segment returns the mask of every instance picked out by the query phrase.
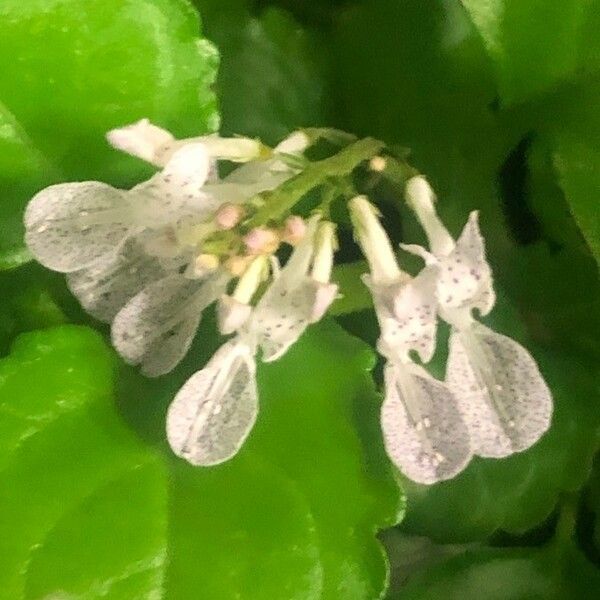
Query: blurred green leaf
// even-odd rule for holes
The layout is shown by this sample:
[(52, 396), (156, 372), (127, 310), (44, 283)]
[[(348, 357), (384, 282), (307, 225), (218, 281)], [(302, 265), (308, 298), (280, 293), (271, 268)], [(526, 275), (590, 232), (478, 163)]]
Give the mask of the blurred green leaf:
[(303, 30), (287, 12), (276, 9), (268, 9), (258, 16), (250, 16), (245, 0), (195, 0), (203, 18), (207, 37), (216, 44), (222, 58), (217, 83), (222, 119), (222, 133), (227, 134), (240, 134), (258, 136), (268, 143), (275, 144), (290, 132), (301, 127), (328, 125), (328, 89), (325, 80), (326, 66), (319, 48), (320, 38), (309, 30)]
[(574, 600), (594, 597), (600, 585), (600, 574), (572, 544), (557, 548), (554, 544), (542, 549), (485, 549), (469, 551), (414, 576), (398, 594), (392, 596), (392, 600), (438, 600), (442, 598), (458, 598), (466, 600), (542, 600)]
[(393, 528), (385, 531), (381, 534), (381, 538), (388, 552), (390, 559), (390, 568), (391, 572), (390, 585), (387, 598), (393, 598), (412, 576), (452, 557), (463, 553), (468, 549), (480, 547), (478, 544), (436, 544), (426, 537), (406, 535), (397, 528)]
[(93, 598), (105, 595), (114, 598), (150, 597), (160, 586), (165, 559), (166, 519), (166, 473), (158, 454), (144, 447), (124, 425), (115, 412), (112, 397), (114, 358), (98, 334), (83, 328), (64, 326), (55, 329), (23, 335), (15, 344), (11, 356), (0, 361), (0, 468), (2, 474), (0, 484), (0, 599), (46, 598), (55, 594), (67, 598)]
[(24, 203), (36, 190), (58, 177), (53, 168), (35, 148), (12, 114), (0, 102), (0, 200), (1, 204), (0, 227), (2, 234), (0, 238), (0, 271), (10, 269), (30, 260), (30, 256), (22, 241), (22, 214)]
[(539, 342), (553, 349), (555, 353), (575, 353), (587, 357), (590, 363), (600, 360), (600, 281), (595, 261), (590, 255), (569, 247), (553, 248), (546, 242), (540, 242), (521, 249), (512, 255), (512, 268), (505, 279), (506, 288), (512, 299), (521, 307), (521, 314), (527, 325), (530, 333)]
[[(437, 210), (453, 234), (458, 234), (466, 222), (469, 210), (481, 210), (481, 223), (496, 272), (501, 273), (506, 269), (505, 258), (513, 249), (498, 196), (496, 177), (506, 155), (522, 136), (521, 124), (499, 122), (493, 108), (496, 91), (489, 63), (478, 35), (458, 1), (408, 0), (400, 3), (387, 0), (375, 0), (346, 10), (330, 38), (336, 84), (335, 120), (337, 126), (360, 135), (370, 135), (411, 149), (410, 163), (427, 175), (438, 196)], [(391, 231), (395, 238), (411, 244), (424, 242), (422, 231), (409, 211), (402, 208), (402, 231)], [(403, 204), (400, 192), (398, 206)]]
[[(585, 241), (573, 216), (570, 206), (558, 181), (552, 153), (553, 148), (547, 137), (538, 135), (534, 141), (527, 155), (527, 166), (529, 173), (528, 189), (526, 190), (531, 208), (538, 220), (544, 237), (553, 245), (564, 249), (571, 254), (575, 251), (585, 254), (590, 254)], [(586, 257), (582, 256), (580, 260), (585, 261)]]
[(597, 30), (600, 23), (599, 3), (595, 0), (489, 0), (485, 2), (478, 0), (461, 0), (482, 38), (487, 51), (493, 61), (498, 83), (498, 89), (503, 102), (509, 104), (522, 101), (536, 95), (550, 90), (559, 84), (578, 75), (583, 71), (593, 71), (600, 67), (600, 45), (598, 41)]
[[(555, 163), (561, 185), (564, 190), (575, 219), (596, 259), (600, 264), (600, 143), (596, 137), (593, 143), (589, 143), (579, 137), (566, 133), (560, 136), (555, 152)], [(600, 126), (596, 132), (600, 133)]]
[(110, 149), (104, 138), (106, 130), (146, 117), (180, 135), (191, 135), (214, 130), (218, 124), (214, 93), (210, 89), (215, 77), (218, 59), (215, 49), (199, 36), (198, 16), (184, 0), (64, 0), (60, 2), (45, 0), (25, 2), (5, 0), (0, 7), (2, 30), (0, 38), (0, 180), (2, 215), (1, 219), (0, 268), (15, 266), (29, 258), (22, 246), (21, 213), (32, 193), (44, 185), (64, 179), (98, 179), (119, 185), (130, 185), (149, 170), (141, 162)]
[[(310, 331), (280, 362), (259, 367), (261, 412), (257, 426), (239, 455), (224, 465), (208, 469), (195, 468), (171, 456), (164, 446), (164, 410), (174, 391), (189, 374), (193, 355), (176, 375), (157, 381), (145, 380), (127, 368), (116, 406), (113, 397), (113, 357), (98, 335), (85, 328), (68, 326), (22, 335), (9, 358), (0, 361), (0, 467), (2, 474), (0, 485), (0, 598), (97, 598), (245, 598), (360, 599), (379, 597), (387, 581), (387, 564), (375, 531), (396, 522), (401, 509), (400, 494), (383, 451), (377, 424), (378, 400), (367, 372), (374, 358), (366, 347), (329, 322)], [(145, 443), (124, 426), (123, 418), (134, 419)], [(144, 428), (154, 417), (161, 430), (152, 435)], [(206, 355), (215, 341), (202, 344)]]
[(0, 348), (0, 355), (7, 353), (11, 342), (17, 334), (28, 331), (45, 328), (64, 323), (68, 320), (62, 309), (55, 300), (51, 292), (51, 282), (57, 279), (56, 275), (51, 273), (35, 263), (31, 263), (7, 272), (0, 272)]

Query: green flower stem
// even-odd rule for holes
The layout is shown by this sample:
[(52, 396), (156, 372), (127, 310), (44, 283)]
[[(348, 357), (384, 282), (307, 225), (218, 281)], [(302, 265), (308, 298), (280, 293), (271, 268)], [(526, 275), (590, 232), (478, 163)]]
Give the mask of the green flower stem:
[(269, 197), (268, 203), (261, 207), (247, 223), (249, 228), (256, 227), (282, 217), (306, 194), (312, 189), (320, 185), (329, 178), (336, 178), (348, 175), (362, 162), (371, 158), (384, 148), (384, 142), (371, 138), (364, 138), (346, 147), (334, 156), (309, 164), (303, 172), (285, 183)]

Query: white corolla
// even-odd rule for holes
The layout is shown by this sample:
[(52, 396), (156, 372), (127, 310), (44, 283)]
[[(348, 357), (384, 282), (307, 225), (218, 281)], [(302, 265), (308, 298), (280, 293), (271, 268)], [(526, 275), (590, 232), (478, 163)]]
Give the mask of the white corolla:
[(477, 212), (472, 212), (465, 227), (455, 243), (435, 212), (433, 192), (425, 179), (419, 176), (408, 181), (406, 190), (407, 200), (427, 233), (431, 254), (414, 247), (409, 248), (423, 256), (428, 263), (437, 267), (436, 298), (440, 316), (452, 326), (445, 380), (455, 396), (470, 432), (474, 453), (484, 457), (502, 457), (527, 449), (537, 441), (549, 427), (552, 413), (552, 397), (535, 361), (527, 350), (510, 338), (495, 332), (474, 319), (474, 309), (484, 316), (490, 312), (495, 302), (491, 271), (486, 259), (484, 241), (479, 230)]

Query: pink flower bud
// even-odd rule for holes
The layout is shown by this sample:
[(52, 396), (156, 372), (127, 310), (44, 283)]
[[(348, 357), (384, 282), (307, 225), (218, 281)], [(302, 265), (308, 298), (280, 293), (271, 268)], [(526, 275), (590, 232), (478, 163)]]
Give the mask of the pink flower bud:
[(279, 235), (274, 230), (262, 227), (258, 227), (250, 231), (243, 239), (243, 241), (246, 246), (248, 254), (253, 255), (270, 254), (276, 251), (280, 243)]
[(282, 240), (290, 245), (294, 246), (302, 240), (306, 233), (306, 225), (304, 220), (300, 216), (292, 215), (286, 220), (284, 228), (282, 232)]
[(223, 204), (217, 211), (215, 217), (215, 221), (218, 227), (223, 230), (229, 230), (236, 226), (240, 221), (245, 213), (241, 206), (233, 204)]
[(225, 263), (225, 268), (235, 277), (239, 277), (244, 273), (252, 259), (252, 257), (248, 256), (231, 256)]

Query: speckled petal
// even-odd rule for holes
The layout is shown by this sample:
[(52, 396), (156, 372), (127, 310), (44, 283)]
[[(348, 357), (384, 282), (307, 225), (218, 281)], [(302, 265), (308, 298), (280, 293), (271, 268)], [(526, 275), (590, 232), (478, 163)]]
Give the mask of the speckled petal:
[(316, 230), (318, 219), (314, 218), (309, 221), (306, 236), (296, 247), (285, 265), (262, 296), (248, 324), (248, 328), (252, 336), (262, 348), (262, 359), (266, 362), (271, 362), (281, 357), (302, 334), (314, 318), (314, 309), (317, 304), (320, 285), (307, 275), (313, 253), (313, 240)]
[(390, 286), (374, 285), (368, 276), (363, 279), (372, 290), (376, 312), (380, 324), (381, 334), (379, 345), (382, 354), (393, 360), (404, 360), (410, 351), (416, 351), (424, 362), (429, 362), (435, 349), (435, 338), (437, 322), (435, 292), (437, 268), (432, 266), (422, 270), (417, 277), (407, 282), (400, 282)]
[(211, 167), (211, 161), (207, 151), (203, 144), (197, 143), (191, 143), (185, 145), (175, 152), (163, 170), (156, 174), (149, 180), (135, 187), (130, 192), (136, 196), (138, 204), (143, 208), (148, 227), (157, 227), (182, 217), (193, 214), (199, 217), (204, 217), (213, 213), (221, 203), (204, 189)]
[(457, 408), (455, 399), (445, 384), (431, 377), (422, 367), (412, 364), (388, 363), (385, 368), (385, 398), (381, 414), (381, 420), (386, 451), (394, 463), (408, 478), (420, 483), (431, 484), (454, 477), (466, 467), (472, 455), (468, 431)]
[(314, 309), (318, 301), (318, 291), (321, 285), (306, 277), (300, 284), (287, 288), (276, 285), (278, 279), (265, 294), (256, 308), (251, 320), (251, 327), (262, 350), (262, 361), (271, 362), (280, 358), (299, 338), (314, 320)]
[(100, 261), (83, 270), (72, 272), (67, 275), (67, 282), (70, 290), (78, 299), (85, 310), (99, 320), (110, 323), (119, 311), (139, 292), (147, 285), (165, 276), (166, 272), (157, 259), (147, 255), (137, 241), (130, 239), (116, 256), (109, 255), (108, 259)]
[(107, 256), (116, 254), (121, 246), (132, 231), (135, 221), (131, 208), (126, 201), (126, 193), (99, 182), (80, 182), (54, 185), (44, 189), (34, 196), (27, 206), (24, 217), (26, 231), (25, 240), (30, 250), (39, 262), (51, 269), (62, 272), (72, 272), (86, 267)]
[(440, 270), (437, 289), (438, 301), (442, 309), (477, 308), (482, 315), (488, 314), (492, 308), (495, 302), (491, 270), (486, 260), (484, 241), (479, 230), (478, 221), (478, 213), (475, 211), (470, 214), (469, 219), (459, 238), (453, 251), (446, 257), (440, 260)]
[(520, 344), (477, 323), (473, 323), (470, 329), (463, 331), (453, 330), (451, 334), (446, 379), (448, 385), (455, 395), (472, 438), (474, 452), (481, 456), (499, 458), (527, 449), (537, 441), (550, 426), (552, 411), (552, 401), (551, 394), (533, 358)]
[(202, 311), (224, 292), (227, 280), (220, 275), (201, 280), (190, 280), (178, 274), (173, 274), (149, 285), (136, 295), (117, 315), (113, 323), (111, 333), (114, 346), (127, 362), (142, 365), (142, 372), (149, 376), (158, 376), (166, 373), (174, 368), (187, 352), (195, 334), (201, 318)]
[(168, 410), (167, 419), (167, 438), (174, 453), (194, 465), (209, 466), (224, 462), (236, 454), (248, 436), (255, 422), (258, 409), (258, 397), (255, 376), (255, 363), (252, 349), (237, 339), (223, 345), (203, 369), (194, 374), (179, 391)]

